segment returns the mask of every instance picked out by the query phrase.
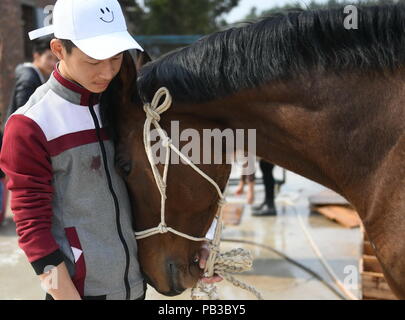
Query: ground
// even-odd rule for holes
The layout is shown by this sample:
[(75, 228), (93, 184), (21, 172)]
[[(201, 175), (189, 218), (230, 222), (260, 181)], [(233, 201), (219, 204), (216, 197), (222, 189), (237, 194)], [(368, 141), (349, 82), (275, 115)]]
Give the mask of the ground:
[[(353, 279), (359, 283), (360, 279), (358, 272), (359, 259), (361, 255), (361, 234), (359, 228), (353, 229), (346, 229), (320, 215), (310, 215), (307, 197), (324, 189), (322, 186), (289, 172), (287, 172), (287, 183), (281, 188), (281, 194), (291, 198), (300, 195), (295, 207), (298, 213), (303, 217), (308, 229), (322, 253), (341, 281), (347, 284), (353, 285)], [(242, 247), (250, 250), (254, 258), (254, 265), (251, 271), (241, 275), (236, 275), (238, 279), (255, 286), (263, 295), (265, 299), (273, 300), (318, 299), (341, 299), (322, 283), (298, 267), (291, 264), (271, 251), (254, 246), (235, 243), (222, 243), (222, 250), (228, 250), (235, 247)], [(246, 206), (242, 218), (242, 223), (238, 226), (225, 226), (223, 237), (227, 239), (244, 239), (270, 246), (280, 251), (304, 265), (317, 272), (330, 283), (333, 283), (311, 248), (291, 207), (284, 208), (278, 204), (278, 217), (257, 218), (250, 215), (251, 206)], [(0, 299), (17, 300), (23, 299), (44, 300), (45, 293), (40, 287), (37, 277), (22, 251), (18, 248), (14, 225), (9, 209), (5, 221), (0, 231)], [(230, 300), (249, 299), (256, 299), (251, 294), (243, 290), (235, 288), (224, 280), (218, 287), (218, 291), (221, 298)], [(147, 292), (146, 299), (190, 299), (190, 290), (177, 297), (170, 298), (159, 295), (153, 288), (149, 287)], [(231, 186), (228, 191), (228, 202), (240, 203), (244, 201), (243, 196), (236, 197), (232, 195), (236, 186)], [(264, 195), (262, 185), (256, 187), (256, 203), (261, 203)], [(360, 292), (355, 286), (349, 290), (358, 297)], [(274, 172), (276, 176), (281, 176), (281, 168), (276, 168)], [(237, 177), (239, 170), (234, 170), (231, 177)]]

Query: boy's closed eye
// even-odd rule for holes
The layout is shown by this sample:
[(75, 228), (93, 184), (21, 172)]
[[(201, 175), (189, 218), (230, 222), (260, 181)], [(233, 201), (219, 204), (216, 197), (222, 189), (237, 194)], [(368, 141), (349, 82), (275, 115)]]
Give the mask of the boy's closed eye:
[[(102, 61), (103, 60), (99, 60), (91, 59), (86, 62), (92, 65), (97, 65), (101, 63)], [(111, 58), (111, 59), (115, 61), (115, 60), (119, 60), (123, 54), (124, 53), (120, 53), (115, 56)]]

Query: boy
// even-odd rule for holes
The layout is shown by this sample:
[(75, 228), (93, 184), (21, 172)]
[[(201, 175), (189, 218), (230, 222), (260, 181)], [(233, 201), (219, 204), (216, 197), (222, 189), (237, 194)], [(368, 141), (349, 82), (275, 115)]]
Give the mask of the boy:
[[(47, 290), (53, 299), (143, 299), (145, 292), (145, 285), (137, 259), (137, 247), (132, 228), (130, 204), (125, 184), (114, 169), (114, 147), (100, 122), (99, 97), (120, 70), (124, 51), (131, 49), (143, 50), (137, 42), (129, 35), (121, 8), (116, 0), (58, 0), (53, 11), (53, 25), (30, 33), (31, 39), (53, 33), (56, 38), (51, 41), (51, 50), (60, 60), (47, 83), (40, 87), (25, 105), (12, 115), (7, 122), (0, 161), (2, 167), (9, 178), (8, 188), (12, 191), (11, 205), (19, 237), (19, 243), (42, 282), (49, 282), (48, 270), (58, 281)], [(200, 265), (203, 269), (208, 251), (202, 250)], [(206, 281), (213, 282), (221, 280), (217, 277)]]
[(57, 61), (57, 57), (51, 52), (50, 45), (51, 37), (36, 40), (33, 45), (33, 61), (24, 63), (17, 66), (15, 71), (16, 79), (15, 87), (9, 107), (8, 106), (7, 118), (12, 114), (20, 107), (24, 105), (37, 88), (46, 82), (51, 74)]

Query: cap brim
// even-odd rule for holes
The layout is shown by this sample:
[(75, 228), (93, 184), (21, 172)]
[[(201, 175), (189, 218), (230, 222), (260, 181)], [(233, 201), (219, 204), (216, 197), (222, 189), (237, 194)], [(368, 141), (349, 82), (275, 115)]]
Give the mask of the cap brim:
[(90, 57), (97, 60), (103, 60), (108, 59), (118, 54), (127, 50), (133, 49), (137, 49), (141, 51), (145, 51), (143, 49), (127, 31), (123, 31), (125, 32), (120, 32), (107, 34), (91, 38), (84, 39), (80, 40), (72, 40), (73, 43), (83, 52)]
[(54, 26), (52, 25), (51, 25), (29, 32), (29, 36), (30, 40), (34, 40), (41, 37), (47, 36), (54, 33)]

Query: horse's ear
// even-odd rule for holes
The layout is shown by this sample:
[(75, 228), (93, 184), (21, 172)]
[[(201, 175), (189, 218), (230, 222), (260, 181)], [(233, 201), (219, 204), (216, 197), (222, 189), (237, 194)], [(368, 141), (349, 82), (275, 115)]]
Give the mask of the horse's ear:
[(141, 69), (144, 65), (152, 60), (147, 52), (138, 50), (132, 52), (126, 51), (124, 52), (122, 66), (119, 75), (120, 81), (122, 86), (130, 90), (136, 88), (132, 86), (136, 83), (137, 77)]
[(129, 51), (125, 51), (123, 55), (123, 60), (119, 76), (122, 86), (126, 86), (130, 85), (135, 82), (136, 82), (137, 76), (137, 69), (135, 65), (134, 59)]
[(136, 69), (138, 73), (138, 75), (141, 69), (144, 65), (152, 60), (148, 53), (145, 51), (135, 50), (137, 51), (136, 64)]

